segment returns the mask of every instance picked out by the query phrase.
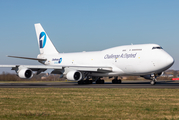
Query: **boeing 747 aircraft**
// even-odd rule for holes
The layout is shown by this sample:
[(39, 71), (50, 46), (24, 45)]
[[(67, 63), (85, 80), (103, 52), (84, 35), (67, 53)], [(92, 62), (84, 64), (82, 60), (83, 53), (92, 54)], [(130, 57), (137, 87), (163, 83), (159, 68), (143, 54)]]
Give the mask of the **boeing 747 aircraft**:
[(65, 77), (69, 80), (78, 81), (78, 84), (89, 83), (95, 82), (98, 83), (104, 83), (103, 77), (114, 77), (111, 83), (121, 83), (121, 80), (117, 78), (120, 76), (128, 76), (132, 75), (141, 76), (147, 79), (151, 80), (151, 84), (154, 85), (156, 82), (156, 77), (161, 75), (163, 71), (164, 71), (171, 67), (174, 63), (174, 59), (166, 52), (162, 48), (162, 47), (156, 44), (148, 44), (132, 45), (120, 46), (103, 50), (101, 51), (88, 52), (66, 53), (59, 53), (54, 46), (49, 38), (47, 34), (42, 27), (40, 23), (36, 24), (35, 23), (35, 27), (40, 53), (36, 58), (23, 57), (15, 56), (10, 56), (8, 57), (19, 58), (23, 59), (36, 60), (44, 65), (0, 65), (0, 67), (10, 67), (15, 70), (17, 74), (20, 78), (24, 78), (29, 79), (33, 77), (33, 72), (36, 71), (36, 74), (40, 74), (48, 69), (52, 69), (51, 74), (61, 74), (61, 77)]

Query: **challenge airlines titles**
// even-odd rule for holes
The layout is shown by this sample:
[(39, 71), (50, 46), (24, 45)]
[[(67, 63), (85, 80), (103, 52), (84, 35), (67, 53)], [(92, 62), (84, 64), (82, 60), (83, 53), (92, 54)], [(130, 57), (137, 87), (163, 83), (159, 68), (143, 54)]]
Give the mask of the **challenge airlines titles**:
[(121, 58), (128, 58), (126, 59), (131, 58), (135, 58), (137, 54), (138, 53), (132, 54), (133, 53), (129, 54), (126, 53), (124, 54), (119, 55), (121, 54), (118, 55), (110, 54), (111, 55), (107, 54), (104, 56), (104, 59), (113, 59), (116, 58), (114, 59)]

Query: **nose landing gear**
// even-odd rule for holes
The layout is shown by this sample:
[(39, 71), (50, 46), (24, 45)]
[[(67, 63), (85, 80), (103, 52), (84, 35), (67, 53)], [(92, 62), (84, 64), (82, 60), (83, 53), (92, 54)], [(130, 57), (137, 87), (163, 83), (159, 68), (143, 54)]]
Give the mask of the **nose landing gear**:
[(150, 83), (151, 85), (155, 85), (157, 80), (155, 74), (153, 74), (151, 75), (151, 79), (152, 79)]

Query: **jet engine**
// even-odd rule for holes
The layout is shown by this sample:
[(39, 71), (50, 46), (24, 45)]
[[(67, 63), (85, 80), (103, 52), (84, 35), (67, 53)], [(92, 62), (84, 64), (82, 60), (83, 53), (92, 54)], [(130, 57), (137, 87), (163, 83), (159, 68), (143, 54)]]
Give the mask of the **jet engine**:
[(29, 79), (33, 77), (33, 73), (31, 69), (23, 68), (21, 69), (17, 72), (17, 73), (19, 77), (25, 79)]
[(81, 80), (83, 76), (81, 72), (79, 71), (69, 71), (66, 76), (66, 77), (68, 80), (77, 81)]

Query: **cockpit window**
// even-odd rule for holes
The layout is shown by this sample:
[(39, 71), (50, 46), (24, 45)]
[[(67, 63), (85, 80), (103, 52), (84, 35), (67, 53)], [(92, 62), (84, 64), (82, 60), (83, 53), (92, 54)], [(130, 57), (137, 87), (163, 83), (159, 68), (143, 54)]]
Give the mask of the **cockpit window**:
[(164, 49), (161, 47), (154, 47), (151, 49)]

